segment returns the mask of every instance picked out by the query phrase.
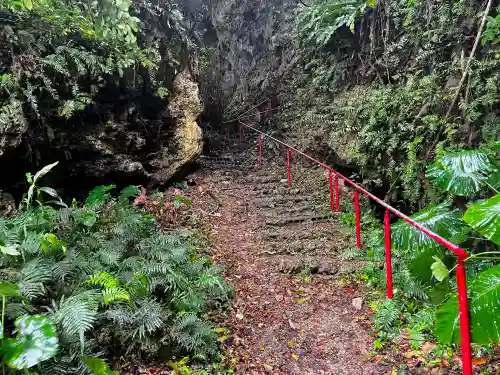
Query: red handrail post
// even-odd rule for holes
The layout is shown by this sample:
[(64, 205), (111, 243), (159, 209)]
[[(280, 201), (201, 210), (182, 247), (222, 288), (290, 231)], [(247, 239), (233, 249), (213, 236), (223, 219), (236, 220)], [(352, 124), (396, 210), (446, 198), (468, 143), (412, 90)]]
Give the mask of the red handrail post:
[(354, 193), (354, 203), (356, 222), (356, 236), (357, 248), (360, 249), (361, 247), (361, 222), (360, 218), (359, 197), (359, 192), (356, 190)]
[(258, 154), (259, 166), (262, 166), (262, 136), (263, 135), (259, 134), (258, 139)]
[(287, 175), (288, 187), (290, 187), (292, 186), (291, 177), (291, 150), (289, 149), (287, 149)]
[(386, 209), (384, 216), (384, 222), (385, 244), (386, 266), (387, 293), (387, 298), (392, 299), (393, 297), (393, 290), (392, 269), (392, 265), (391, 242), (391, 237), (390, 216), (390, 212)]
[(330, 169), (329, 172), (329, 185), (330, 193), (331, 211), (334, 212), (335, 210), (335, 203), (334, 194), (333, 177), (333, 173)]
[(463, 257), (458, 257), (458, 265), (456, 269), (456, 273), (458, 293), (459, 316), (460, 322), (460, 332), (462, 353), (463, 375), (472, 375), (472, 358), (471, 345), (470, 332), (469, 315), (467, 293), (465, 264)]
[(340, 211), (340, 202), (339, 185), (339, 180), (338, 176), (335, 176), (335, 189), (336, 205), (336, 209), (339, 213)]

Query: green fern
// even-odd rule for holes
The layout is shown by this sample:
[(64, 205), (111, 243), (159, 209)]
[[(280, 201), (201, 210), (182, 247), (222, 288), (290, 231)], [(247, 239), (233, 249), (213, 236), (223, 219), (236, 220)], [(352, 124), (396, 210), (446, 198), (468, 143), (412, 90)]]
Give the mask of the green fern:
[(396, 325), (400, 318), (401, 312), (400, 307), (393, 299), (388, 299), (377, 305), (375, 313), (373, 320), (377, 326), (386, 330)]

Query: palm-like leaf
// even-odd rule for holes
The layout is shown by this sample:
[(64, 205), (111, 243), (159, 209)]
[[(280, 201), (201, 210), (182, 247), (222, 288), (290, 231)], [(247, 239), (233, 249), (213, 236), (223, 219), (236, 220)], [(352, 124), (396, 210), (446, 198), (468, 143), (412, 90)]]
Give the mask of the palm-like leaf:
[[(417, 223), (452, 242), (458, 244), (466, 240), (468, 231), (467, 227), (461, 219), (461, 215), (459, 211), (450, 209), (451, 203), (445, 202), (438, 205), (431, 204), (424, 209), (411, 216)], [(427, 249), (439, 246), (435, 241), (421, 231), (400, 219), (396, 224), (392, 225), (391, 234), (395, 248), (403, 252), (415, 254)]]
[(463, 220), (484, 236), (500, 246), (500, 194), (499, 194), (483, 202), (473, 204), (466, 212), (463, 218)]
[(485, 149), (478, 149), (476, 150), (468, 150), (452, 153), (446, 153), (435, 161), (427, 170), (427, 178), (435, 183), (439, 187), (444, 190), (449, 191), (456, 195), (464, 196), (468, 196), (478, 192), (485, 186), (488, 179), (488, 174), (494, 171), (495, 167), (490, 159), (490, 151)]
[[(470, 296), (469, 301), (470, 321), (472, 337), (472, 341), (479, 344), (496, 343), (500, 342), (500, 264), (482, 272), (471, 281), (469, 287)], [(437, 317), (436, 334), (439, 340), (444, 343), (458, 342), (460, 336), (459, 331), (459, 318), (457, 297), (453, 296), (438, 310)]]

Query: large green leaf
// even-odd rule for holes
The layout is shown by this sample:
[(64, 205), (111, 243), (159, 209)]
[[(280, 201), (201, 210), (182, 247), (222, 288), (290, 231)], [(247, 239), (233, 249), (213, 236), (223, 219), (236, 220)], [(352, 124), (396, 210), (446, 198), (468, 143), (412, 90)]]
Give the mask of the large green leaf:
[[(500, 342), (500, 264), (482, 272), (469, 282), (469, 306), (472, 341), (479, 344), (496, 343)], [(437, 317), (436, 334), (440, 342), (446, 343), (459, 342), (459, 325), (458, 304), (457, 297), (453, 296), (437, 311)]]
[[(445, 202), (438, 205), (431, 204), (424, 209), (411, 216), (417, 223), (452, 242), (458, 244), (466, 240), (469, 229), (461, 219), (461, 213), (457, 210), (450, 210), (451, 202)], [(419, 230), (402, 220), (392, 225), (392, 231), (391, 236), (395, 248), (403, 252), (416, 254), (430, 248), (439, 246), (436, 242), (428, 236)]]
[(435, 183), (439, 187), (444, 190), (449, 191), (456, 195), (465, 196), (471, 195), (481, 190), (486, 184), (489, 172), (495, 171), (494, 166), (490, 159), (490, 151), (486, 149), (478, 149), (474, 150), (468, 150), (451, 153), (447, 153), (437, 159), (427, 170), (427, 178)]
[(111, 371), (106, 363), (103, 359), (99, 358), (94, 358), (86, 356), (84, 356), (80, 357), (81, 360), (85, 365), (87, 367), (92, 371), (93, 375), (121, 375), (117, 372), (113, 371)]
[(139, 187), (133, 185), (129, 185), (131, 186), (126, 187), (122, 190), (121, 190), (119, 198), (120, 201), (126, 201), (131, 197), (135, 197), (139, 195), (140, 195), (141, 191), (140, 191)]
[(35, 189), (37, 181), (46, 174), (59, 163), (57, 162), (54, 163), (46, 166), (36, 173), (34, 177), (30, 177), (32, 176), (27, 174), (28, 181), (32, 181), (29, 183), (31, 184), (28, 190), (27, 200), (28, 204), (31, 202)]
[(100, 186), (96, 187), (90, 192), (85, 204), (86, 207), (93, 208), (99, 207), (105, 203), (111, 195), (107, 192), (112, 189), (116, 188), (116, 185), (109, 185), (107, 186)]
[(12, 297), (19, 297), (21, 296), (21, 292), (19, 286), (16, 284), (11, 283), (7, 282), (0, 282), (0, 294), (1, 296)]
[(48, 317), (39, 315), (26, 315), (17, 319), (15, 322), (17, 337), (5, 340), (2, 346), (2, 350), (4, 355), (4, 360), (11, 368), (18, 369), (25, 369), (33, 366), (56, 355), (58, 347), (58, 341), (53, 323)]
[(500, 194), (499, 194), (483, 202), (473, 204), (466, 212), (463, 218), (463, 220), (484, 236), (500, 246)]

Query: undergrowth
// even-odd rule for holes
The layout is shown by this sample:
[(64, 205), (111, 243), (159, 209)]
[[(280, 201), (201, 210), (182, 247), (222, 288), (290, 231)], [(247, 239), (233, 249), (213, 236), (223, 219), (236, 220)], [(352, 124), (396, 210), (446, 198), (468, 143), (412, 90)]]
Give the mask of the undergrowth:
[(222, 280), (219, 267), (213, 264), (210, 258), (199, 253), (199, 244), (193, 235), (185, 231), (163, 232), (152, 215), (143, 211), (129, 201), (140, 196), (139, 188), (131, 186), (114, 195), (115, 185), (93, 188), (83, 205), (75, 202), (69, 207), (59, 200), (43, 201), (46, 196), (57, 197), (56, 190), (38, 186), (39, 181), (55, 164), (45, 168), (33, 177), (28, 174), (30, 189), (19, 212), (12, 217), (0, 219), (0, 276), (2, 283), (19, 289), (19, 294), (8, 298), (5, 310), (5, 338), (14, 335), (14, 321), (22, 316), (39, 315), (48, 318), (56, 329), (59, 346), (56, 356), (40, 363), (37, 373), (42, 374), (88, 374), (89, 365), (83, 359), (93, 357), (112, 357), (133, 352), (138, 357), (167, 352), (170, 358), (182, 358), (186, 353), (194, 359), (210, 360), (218, 354), (217, 333), (207, 318), (207, 313), (226, 305), (232, 289)]

